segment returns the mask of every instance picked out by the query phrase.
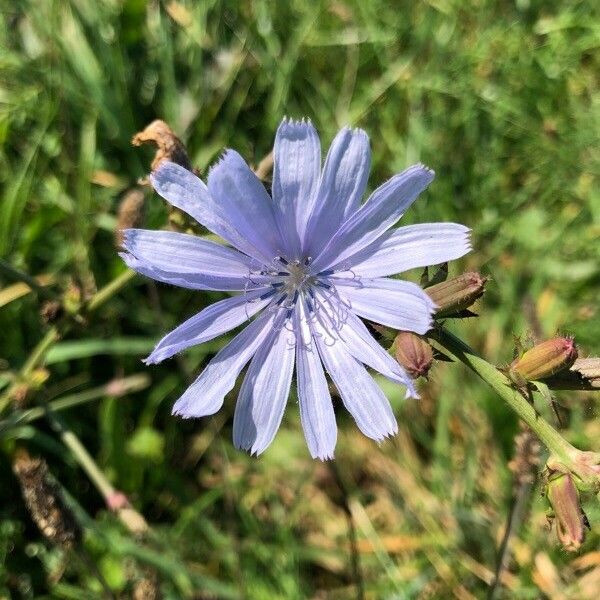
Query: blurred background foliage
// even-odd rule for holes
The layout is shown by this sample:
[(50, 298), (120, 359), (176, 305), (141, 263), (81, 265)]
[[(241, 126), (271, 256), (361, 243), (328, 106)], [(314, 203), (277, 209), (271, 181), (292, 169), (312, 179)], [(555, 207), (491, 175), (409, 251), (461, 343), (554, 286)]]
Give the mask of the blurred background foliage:
[[(283, 115), (312, 118), (326, 147), (339, 127), (348, 123), (368, 131), (373, 150), (372, 187), (417, 160), (436, 169), (436, 181), (409, 213), (405, 222), (452, 220), (472, 226), (475, 251), (450, 270), (479, 270), (491, 278), (477, 318), (456, 324), (453, 330), (500, 366), (511, 361), (515, 337), (574, 334), (584, 355), (600, 353), (598, 306), (600, 271), (600, 145), (600, 10), (593, 0), (431, 0), (426, 2), (359, 0), (269, 2), (121, 0), (4, 0), (0, 5), (0, 256), (7, 265), (36, 279), (49, 296), (65, 294), (76, 317), (80, 302), (124, 275), (115, 242), (118, 208), (127, 192), (148, 173), (153, 151), (130, 146), (131, 137), (156, 117), (167, 121), (186, 144), (192, 163), (203, 174), (224, 147), (235, 147), (254, 165), (270, 151), (276, 126)], [(436, 364), (419, 402), (403, 402), (399, 389), (384, 383), (400, 423), (400, 435), (379, 447), (362, 436), (342, 409), (335, 464), (311, 461), (293, 401), (273, 446), (258, 460), (233, 450), (230, 439), (234, 395), (216, 417), (190, 422), (170, 417), (171, 404), (223, 340), (207, 344), (163, 365), (146, 368), (139, 361), (164, 332), (221, 295), (166, 288), (136, 276), (120, 285), (93, 314), (71, 320), (69, 330), (25, 381), (15, 411), (63, 400), (60, 426), (43, 418), (0, 429), (0, 598), (155, 598), (159, 591), (167, 598), (484, 598), (490, 582), (513, 493), (512, 458), (517, 421), (502, 403), (459, 365)], [(530, 491), (525, 519), (517, 524), (500, 598), (596, 598), (600, 584), (600, 510), (586, 505), (593, 530), (578, 555), (566, 555), (547, 531), (539, 483)], [(33, 523), (10, 465), (25, 447), (31, 456), (42, 456), (84, 533), (70, 550), (45, 538)], [(30, 293), (3, 271), (0, 295), (0, 391), (7, 390), (49, 328), (40, 315), (44, 292)], [(76, 435), (116, 489), (122, 490), (152, 528), (138, 534), (111, 513), (57, 433), (58, 426)], [(584, 393), (561, 394), (566, 409), (565, 436), (582, 449), (599, 449), (598, 399)], [(167, 208), (146, 190), (144, 227), (159, 228), (167, 225)]]

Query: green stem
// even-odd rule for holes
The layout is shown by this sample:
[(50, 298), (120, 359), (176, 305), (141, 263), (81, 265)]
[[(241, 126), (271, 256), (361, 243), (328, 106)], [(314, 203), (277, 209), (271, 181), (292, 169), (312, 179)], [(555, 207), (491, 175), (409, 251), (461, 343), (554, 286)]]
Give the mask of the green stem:
[[(115, 380), (94, 388), (64, 396), (49, 403), (48, 408), (54, 412), (64, 410), (108, 396), (116, 397), (141, 390), (149, 385), (149, 377), (143, 373)], [(26, 410), (14, 411), (7, 419), (0, 421), (0, 436), (5, 432), (16, 426), (26, 424), (43, 417), (48, 410), (42, 406), (38, 406)]]
[(573, 466), (573, 459), (578, 451), (562, 437), (560, 433), (538, 414), (533, 406), (516, 390), (512, 387), (512, 383), (502, 372), (479, 356), (466, 344), (451, 333), (440, 327), (432, 332), (430, 336), (443, 350), (448, 355), (455, 360), (460, 361), (473, 371), (488, 384), (531, 429), (552, 454), (566, 466)]
[(93, 459), (79, 439), (50, 408), (47, 408), (46, 415), (52, 427), (59, 435), (63, 442), (70, 450), (77, 461), (106, 501), (117, 492)]
[(86, 306), (87, 312), (92, 312), (98, 308), (117, 293), (135, 276), (135, 272), (130, 269), (129, 268), (104, 287), (99, 290), (89, 301)]

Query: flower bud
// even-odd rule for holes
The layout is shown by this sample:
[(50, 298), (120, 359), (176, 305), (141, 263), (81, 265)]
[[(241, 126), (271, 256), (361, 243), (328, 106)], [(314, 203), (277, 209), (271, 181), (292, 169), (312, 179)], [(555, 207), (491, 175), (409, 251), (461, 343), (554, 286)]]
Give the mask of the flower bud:
[(577, 349), (573, 339), (558, 337), (543, 342), (526, 351), (520, 358), (515, 360), (511, 365), (510, 371), (514, 379), (522, 379), (526, 381), (534, 381), (548, 377), (570, 367), (574, 362), (577, 357)]
[(396, 359), (408, 372), (415, 379), (421, 376), (425, 377), (428, 373), (433, 361), (433, 351), (431, 346), (420, 336), (414, 333), (406, 331), (402, 331), (397, 334), (394, 343), (394, 350)]
[(435, 316), (438, 318), (453, 316), (467, 309), (479, 298), (483, 295), (487, 279), (477, 272), (468, 272), (456, 277), (429, 287), (424, 290), (437, 305), (438, 309)]
[(568, 551), (578, 551), (585, 538), (585, 527), (590, 527), (586, 516), (581, 507), (578, 491), (570, 473), (555, 472), (549, 475), (547, 486), (547, 496), (553, 510), (553, 516), (556, 520), (556, 529), (558, 538), (562, 546)]

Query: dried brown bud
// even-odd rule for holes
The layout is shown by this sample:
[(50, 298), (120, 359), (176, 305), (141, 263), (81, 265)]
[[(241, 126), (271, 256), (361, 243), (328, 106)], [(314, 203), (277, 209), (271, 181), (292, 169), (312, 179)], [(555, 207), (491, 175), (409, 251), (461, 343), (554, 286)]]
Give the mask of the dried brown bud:
[(70, 508), (65, 503), (61, 491), (48, 472), (47, 464), (41, 459), (33, 459), (24, 451), (19, 451), (13, 463), (13, 470), (19, 481), (24, 501), (34, 521), (44, 536), (51, 541), (66, 547), (72, 547), (81, 537), (81, 531)]
[(117, 219), (117, 223), (115, 233), (115, 243), (119, 248), (122, 244), (122, 230), (139, 226), (143, 218), (145, 195), (139, 188), (133, 188), (124, 195), (119, 205)]
[(411, 332), (406, 331), (402, 331), (397, 334), (394, 343), (394, 351), (396, 359), (407, 371), (413, 378), (417, 378), (421, 376), (425, 377), (428, 373), (433, 361), (433, 351), (431, 346), (427, 343), (423, 337)]
[(142, 131), (136, 134), (132, 139), (132, 145), (139, 146), (144, 143), (154, 143), (157, 147), (157, 151), (151, 165), (151, 169), (154, 170), (159, 166), (162, 161), (167, 160), (174, 162), (191, 171), (192, 171), (192, 166), (190, 162), (184, 145), (165, 122), (161, 120), (156, 120), (151, 123)]
[(51, 300), (45, 302), (42, 306), (40, 311), (40, 315), (44, 323), (49, 324), (55, 322), (60, 316), (62, 311), (62, 307), (61, 303), (55, 300)]
[(585, 540), (585, 528), (590, 526), (580, 502), (579, 493), (575, 485), (571, 474), (567, 472), (554, 471), (548, 476), (547, 491), (547, 496), (553, 511), (552, 518), (556, 518), (556, 529), (558, 538), (562, 546), (568, 551), (577, 551)]
[(577, 357), (577, 349), (573, 339), (569, 338), (558, 337), (543, 342), (528, 350), (511, 364), (510, 373), (513, 380), (534, 381), (548, 377), (570, 367)]
[(479, 298), (483, 295), (487, 279), (477, 272), (469, 272), (456, 277), (442, 282), (429, 287), (424, 290), (435, 303), (438, 307), (435, 317), (440, 318), (452, 316), (460, 316), (461, 312), (467, 309)]

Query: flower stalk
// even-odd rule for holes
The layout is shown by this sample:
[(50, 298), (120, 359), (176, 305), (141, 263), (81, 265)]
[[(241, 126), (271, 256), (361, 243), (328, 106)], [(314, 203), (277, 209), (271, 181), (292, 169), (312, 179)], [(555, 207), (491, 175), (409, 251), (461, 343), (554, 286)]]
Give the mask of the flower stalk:
[(563, 438), (561, 434), (536, 412), (535, 408), (514, 388), (510, 379), (494, 366), (479, 356), (464, 342), (440, 326), (429, 334), (430, 339), (454, 360), (462, 362), (488, 384), (531, 429), (550, 452), (551, 456), (547, 465), (559, 465), (575, 476), (575, 483), (580, 491), (592, 491), (597, 493), (600, 489), (600, 453), (580, 451)]

